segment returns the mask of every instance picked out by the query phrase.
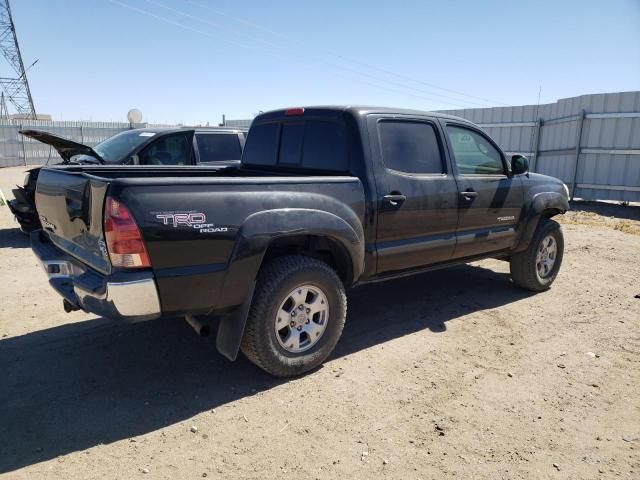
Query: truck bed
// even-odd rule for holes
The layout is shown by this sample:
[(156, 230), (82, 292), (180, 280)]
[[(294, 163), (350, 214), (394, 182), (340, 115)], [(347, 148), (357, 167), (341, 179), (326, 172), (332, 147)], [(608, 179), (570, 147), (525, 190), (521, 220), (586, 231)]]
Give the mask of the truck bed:
[[(345, 228), (362, 233), (362, 226), (365, 213), (365, 195), (361, 181), (355, 177), (340, 175), (306, 175), (290, 172), (268, 172), (257, 169), (196, 167), (84, 166), (45, 168), (40, 172), (36, 195), (36, 200), (46, 236), (55, 246), (87, 267), (107, 277), (118, 274), (119, 269), (112, 266), (104, 242), (104, 205), (107, 197), (115, 198), (129, 209), (140, 230), (150, 257), (155, 280), (163, 302), (163, 312), (174, 314), (185, 312), (207, 312), (226, 303), (232, 305), (238, 300), (235, 295), (220, 296), (215, 294), (222, 286), (237, 244), (242, 237), (266, 235), (273, 237), (289, 232), (313, 233), (313, 225), (307, 225), (313, 215), (324, 215), (332, 219), (346, 219)], [(181, 221), (185, 215), (198, 221)], [(243, 292), (235, 287), (232, 292)]]

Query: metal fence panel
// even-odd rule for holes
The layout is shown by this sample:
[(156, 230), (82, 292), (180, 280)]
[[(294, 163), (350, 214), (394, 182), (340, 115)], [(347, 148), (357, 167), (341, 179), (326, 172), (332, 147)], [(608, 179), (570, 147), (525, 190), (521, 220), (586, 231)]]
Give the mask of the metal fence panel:
[[(640, 202), (640, 91), (586, 95), (560, 100), (552, 104), (454, 110), (445, 111), (478, 124), (488, 132), (507, 153), (523, 153), (531, 157), (532, 170), (558, 177), (568, 184), (576, 197), (592, 200), (612, 200)], [(20, 165), (35, 165), (58, 160), (58, 154), (47, 146), (18, 134), (19, 129), (42, 129), (92, 146), (119, 132), (131, 128), (126, 122), (47, 121), (20, 121), (0, 121), (0, 167)], [(237, 121), (244, 126), (249, 121)]]
[(548, 154), (540, 155), (536, 167), (536, 172), (543, 174), (552, 176), (560, 179), (564, 182), (568, 184), (572, 183), (573, 173), (575, 166), (575, 156), (571, 153), (552, 153)]
[(129, 123), (117, 122), (56, 121), (29, 120), (11, 121), (0, 121), (0, 167), (27, 165), (39, 165), (59, 161), (60, 157), (54, 149), (37, 141), (18, 134), (18, 130), (29, 129), (35, 129), (42, 130), (82, 143), (92, 146), (120, 132), (130, 128)]
[[(465, 118), (478, 124), (488, 132), (506, 152), (530, 154), (532, 170), (559, 178), (569, 185), (575, 197), (590, 200), (608, 200), (640, 202), (640, 91), (586, 95), (560, 100), (552, 104), (456, 110), (444, 111)], [(539, 120), (542, 124), (537, 140), (535, 123)]]
[(24, 164), (21, 152), (18, 136), (18, 128), (13, 126), (4, 125), (0, 125), (0, 166), (16, 166)]
[[(18, 134), (18, 130), (27, 129), (43, 130), (87, 145), (93, 146), (118, 133), (132, 128), (153, 127), (178, 127), (183, 125), (153, 124), (131, 124), (123, 122), (57, 121), (29, 120), (18, 121), (10, 120), (0, 120), (0, 167), (24, 165), (39, 165), (59, 161), (60, 157), (54, 149), (37, 141)], [(248, 124), (251, 120), (238, 120), (239, 124)]]

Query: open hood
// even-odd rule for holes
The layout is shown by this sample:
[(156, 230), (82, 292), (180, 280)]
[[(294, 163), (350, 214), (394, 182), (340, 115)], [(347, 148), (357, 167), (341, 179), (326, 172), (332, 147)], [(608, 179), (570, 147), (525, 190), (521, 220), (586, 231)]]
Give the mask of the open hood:
[(43, 131), (37, 130), (22, 130), (18, 132), (25, 136), (39, 141), (45, 144), (51, 145), (55, 149), (65, 162), (69, 162), (72, 157), (80, 154), (89, 156), (94, 158), (100, 163), (104, 163), (103, 159), (89, 146)]

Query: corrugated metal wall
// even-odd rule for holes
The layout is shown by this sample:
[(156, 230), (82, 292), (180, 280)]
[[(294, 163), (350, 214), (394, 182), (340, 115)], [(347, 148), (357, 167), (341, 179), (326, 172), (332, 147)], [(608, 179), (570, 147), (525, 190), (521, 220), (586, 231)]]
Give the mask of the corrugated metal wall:
[[(611, 200), (640, 202), (640, 91), (587, 95), (560, 100), (552, 104), (457, 110), (450, 110), (445, 112), (466, 118), (482, 126), (501, 146), (507, 153), (522, 153), (530, 157), (532, 171), (556, 176), (569, 185), (575, 197), (591, 200)], [(89, 122), (23, 121), (18, 124), (11, 122), (0, 122), (0, 166), (31, 165), (44, 164), (50, 159), (54, 161), (58, 158), (56, 152), (45, 145), (18, 135), (18, 130), (27, 128), (42, 129), (90, 145), (94, 145), (116, 133), (129, 128), (129, 123), (105, 122)]]
[(640, 202), (640, 91), (586, 95), (560, 100), (553, 104), (456, 110), (448, 110), (444, 112), (466, 118), (483, 127), (507, 153), (522, 153), (529, 156), (533, 171), (558, 177), (570, 186), (575, 197), (590, 200), (608, 200)]
[(235, 119), (237, 120), (229, 119), (225, 119), (224, 124), (225, 127), (236, 128), (249, 128), (252, 122), (252, 119)]
[(131, 125), (125, 122), (55, 121), (30, 120), (16, 121), (0, 120), (0, 167), (32, 165), (42, 165), (50, 161), (54, 163), (61, 158), (54, 149), (37, 141), (18, 134), (18, 130), (36, 129), (43, 130), (87, 145), (92, 146), (120, 132), (131, 128), (152, 127), (179, 127), (183, 125), (155, 124), (146, 123)]
[(18, 134), (19, 129), (37, 129), (44, 130), (69, 139), (92, 146), (119, 132), (130, 128), (129, 123), (109, 122), (52, 121), (30, 120), (24, 120), (19, 122), (9, 121), (0, 121), (0, 167), (44, 164), (50, 160), (54, 162), (59, 159), (58, 152), (46, 145)]

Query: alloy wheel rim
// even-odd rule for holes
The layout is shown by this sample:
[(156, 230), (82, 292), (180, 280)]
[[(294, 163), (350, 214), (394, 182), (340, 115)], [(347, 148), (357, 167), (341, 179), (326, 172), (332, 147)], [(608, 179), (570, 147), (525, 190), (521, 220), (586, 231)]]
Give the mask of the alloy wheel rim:
[(536, 270), (540, 279), (544, 279), (551, 275), (554, 266), (556, 262), (557, 254), (557, 243), (555, 239), (552, 235), (547, 235), (539, 244), (536, 256)]
[(329, 305), (327, 297), (323, 290), (316, 286), (310, 285), (302, 285), (289, 292), (281, 303), (276, 313), (274, 324), (275, 336), (280, 346), (289, 353), (300, 353), (310, 349), (321, 339), (326, 329), (329, 319)]

